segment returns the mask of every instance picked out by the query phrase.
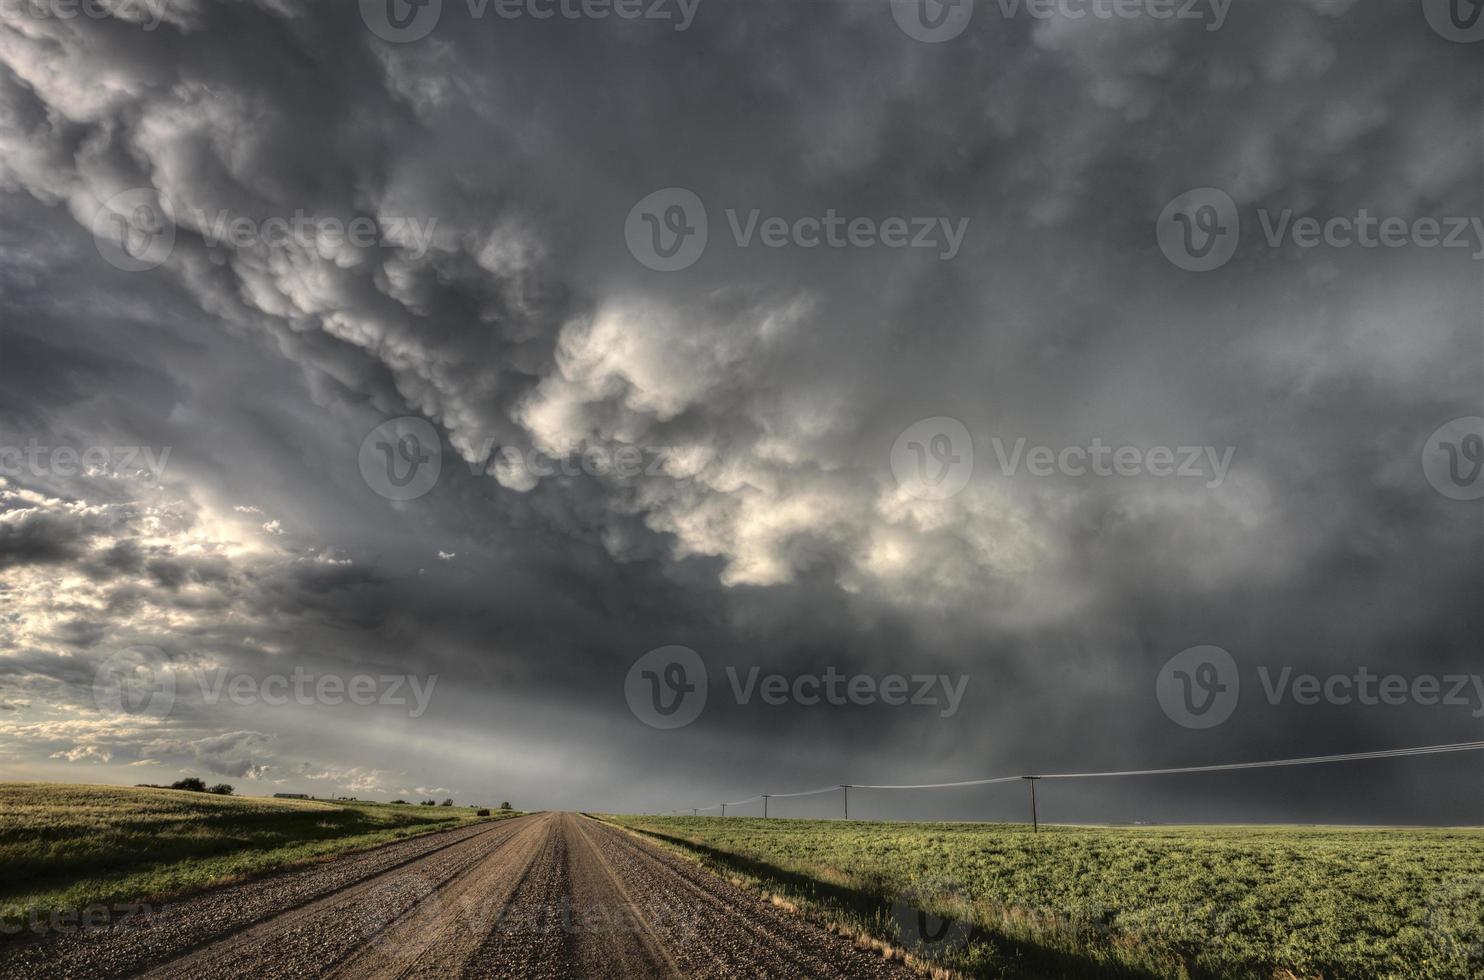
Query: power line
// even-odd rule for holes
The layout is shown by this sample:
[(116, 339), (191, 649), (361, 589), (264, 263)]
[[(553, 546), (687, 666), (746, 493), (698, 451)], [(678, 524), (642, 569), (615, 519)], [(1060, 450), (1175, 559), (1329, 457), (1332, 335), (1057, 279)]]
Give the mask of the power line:
[[(1466, 742), (1373, 751), (1210, 765), (1098, 772), (1031, 774), (920, 784), (848, 784), (848, 788), (857, 788), (890, 791), (952, 788), (1007, 783), (1021, 780), (1109, 778), (1182, 774), (1285, 767), (1441, 754), (1484, 750), (1484, 741)], [(848, 798), (847, 784), (836, 784), (811, 790), (788, 793), (758, 794), (740, 801), (692, 809), (693, 814), (714, 809), (735, 806), (767, 798), (798, 798), (845, 790)]]

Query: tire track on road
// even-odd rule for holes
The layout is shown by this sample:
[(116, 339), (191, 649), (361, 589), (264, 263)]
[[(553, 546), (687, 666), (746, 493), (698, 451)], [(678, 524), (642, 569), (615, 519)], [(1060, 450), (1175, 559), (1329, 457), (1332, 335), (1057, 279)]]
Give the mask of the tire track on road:
[(330, 974), (336, 963), (370, 941), (410, 909), (433, 898), (441, 886), (471, 870), (512, 839), (539, 827), (531, 818), (517, 818), (398, 866), (368, 877), (354, 885), (305, 904), (296, 905), (254, 925), (187, 953), (144, 974), (150, 980), (205, 980), (265, 974), (274, 977), (318, 977)]
[(410, 908), (383, 931), (339, 963), (328, 976), (350, 980), (403, 980), (457, 976), (493, 928), (498, 928), (513, 897), (552, 845), (551, 823), (557, 816), (546, 813), (480, 862), (475, 868), (446, 883), (440, 890)]

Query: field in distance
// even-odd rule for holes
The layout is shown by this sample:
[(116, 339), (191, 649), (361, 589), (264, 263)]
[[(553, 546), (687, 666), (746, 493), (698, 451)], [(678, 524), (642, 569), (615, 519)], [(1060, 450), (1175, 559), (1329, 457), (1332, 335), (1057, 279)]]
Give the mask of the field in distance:
[(473, 808), (223, 796), (182, 790), (40, 783), (0, 783), (0, 937), (66, 926), (86, 914), (118, 916), (117, 904), (157, 901), (201, 887), (227, 882), (329, 855), (481, 819), (515, 815), (494, 810), (494, 817), (479, 818)]
[(975, 977), (1329, 978), (1427, 978), (1437, 980), (1484, 977), (1484, 829), (1175, 826), (1088, 828), (979, 824), (612, 816), (607, 819), (687, 852), (712, 869), (799, 906), (805, 914), (904, 948), (918, 958)]

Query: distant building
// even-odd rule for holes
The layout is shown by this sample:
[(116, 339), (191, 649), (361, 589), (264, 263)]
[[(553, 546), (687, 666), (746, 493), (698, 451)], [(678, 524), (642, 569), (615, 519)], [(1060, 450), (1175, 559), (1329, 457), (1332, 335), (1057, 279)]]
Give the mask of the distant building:
[(310, 799), (309, 795), (304, 793), (285, 793), (281, 792), (273, 794), (275, 798), (288, 799)]

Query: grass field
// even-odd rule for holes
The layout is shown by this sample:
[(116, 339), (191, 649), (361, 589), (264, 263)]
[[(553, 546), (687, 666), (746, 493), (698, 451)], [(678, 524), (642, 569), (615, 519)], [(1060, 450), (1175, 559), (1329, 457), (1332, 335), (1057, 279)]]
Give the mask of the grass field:
[(154, 902), (201, 887), (251, 876), (271, 869), (479, 819), (471, 808), (228, 797), (190, 791), (87, 785), (0, 783), (0, 921), (12, 935), (22, 925), (31, 930), (55, 914), (76, 916), (78, 911), (118, 903)]
[[(1039, 835), (1019, 826), (623, 816), (605, 818), (687, 851), (713, 869), (799, 906), (807, 914), (892, 943), (955, 972), (979, 977), (1410, 978), (1449, 980), (1484, 977), (1484, 830), (1261, 827), (1043, 827)], [(952, 927), (915, 914), (920, 910), (957, 920)]]

